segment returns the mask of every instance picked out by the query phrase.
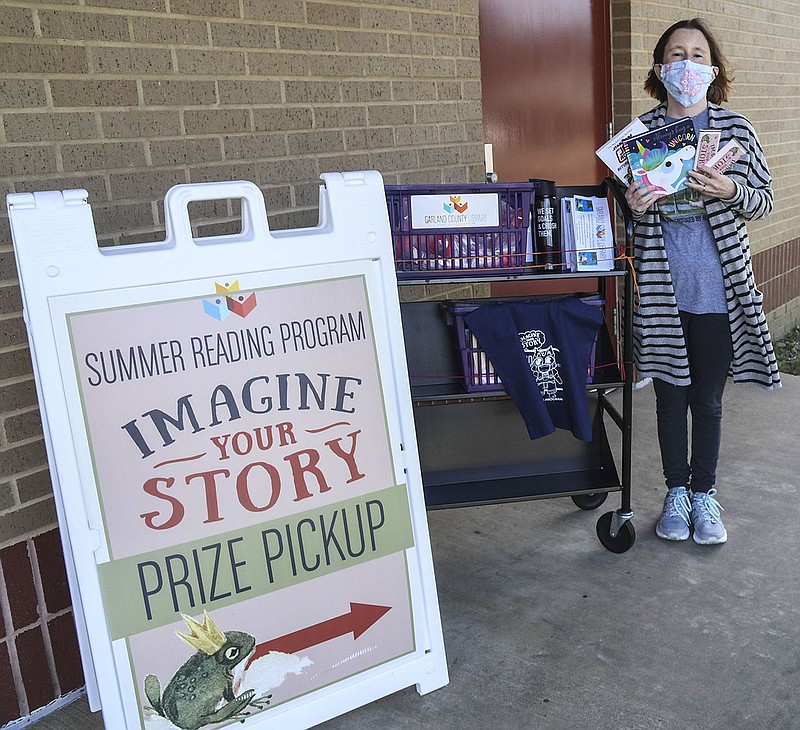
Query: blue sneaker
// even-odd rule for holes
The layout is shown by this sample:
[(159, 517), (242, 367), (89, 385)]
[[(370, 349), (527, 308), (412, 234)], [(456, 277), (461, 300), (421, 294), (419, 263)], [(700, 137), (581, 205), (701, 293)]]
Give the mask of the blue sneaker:
[(663, 539), (677, 541), (687, 540), (690, 535), (690, 516), (691, 504), (689, 494), (684, 486), (670, 488), (664, 501), (663, 511), (656, 525), (655, 531), (657, 536)]
[(724, 543), (727, 539), (727, 533), (720, 516), (720, 512), (723, 508), (715, 498), (717, 489), (711, 489), (707, 492), (694, 492), (691, 497), (692, 513), (691, 517), (694, 528), (693, 539), (697, 544), (707, 545)]

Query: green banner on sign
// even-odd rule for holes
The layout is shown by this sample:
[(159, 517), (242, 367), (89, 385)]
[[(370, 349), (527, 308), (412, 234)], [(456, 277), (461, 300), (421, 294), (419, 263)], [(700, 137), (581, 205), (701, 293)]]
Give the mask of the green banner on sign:
[(392, 487), (316, 509), (218, 535), (210, 539), (198, 540), (101, 564), (99, 573), (112, 639), (124, 638), (173, 622), (183, 613), (191, 615), (256, 597), (413, 547), (414, 541), (406, 485)]

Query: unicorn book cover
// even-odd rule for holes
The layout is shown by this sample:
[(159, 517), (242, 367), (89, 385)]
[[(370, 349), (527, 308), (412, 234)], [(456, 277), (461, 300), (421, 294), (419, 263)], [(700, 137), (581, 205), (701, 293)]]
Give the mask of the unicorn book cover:
[(632, 137), (625, 141), (628, 159), (634, 182), (643, 181), (668, 196), (686, 188), (687, 174), (693, 168), (697, 144), (697, 134), (691, 118), (685, 118)]

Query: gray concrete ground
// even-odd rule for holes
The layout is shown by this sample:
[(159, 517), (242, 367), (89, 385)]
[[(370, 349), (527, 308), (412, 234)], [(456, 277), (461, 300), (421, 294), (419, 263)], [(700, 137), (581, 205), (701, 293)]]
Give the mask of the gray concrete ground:
[[(784, 376), (784, 389), (769, 393), (750, 386), (729, 386), (725, 400), (725, 427), (717, 487), (730, 540), (722, 547), (663, 542), (652, 533), (663, 499), (651, 387), (634, 394), (633, 509), (637, 540), (631, 551), (619, 555), (605, 551), (594, 534), (598, 515), (620, 506), (615, 493), (595, 513), (578, 510), (568, 498), (430, 512), (429, 520), (450, 675), (449, 686), (422, 697), (411, 687), (321, 725), (325, 730), (491, 728), (495, 730), (681, 729), (704, 730), (800, 728), (800, 596), (797, 499), (800, 482), (800, 377)], [(35, 723), (36, 730), (100, 730), (103, 724), (82, 699)]]

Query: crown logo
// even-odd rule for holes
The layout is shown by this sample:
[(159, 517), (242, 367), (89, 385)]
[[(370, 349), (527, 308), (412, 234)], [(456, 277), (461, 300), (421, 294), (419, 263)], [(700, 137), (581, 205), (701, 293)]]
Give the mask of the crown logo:
[(208, 613), (204, 610), (203, 623), (201, 624), (186, 614), (181, 614), (189, 629), (189, 633), (176, 632), (179, 637), (193, 648), (208, 655), (213, 655), (223, 646), (226, 640), (225, 636), (217, 627)]
[(466, 201), (462, 203), (461, 200), (461, 195), (457, 196), (450, 196), (450, 201), (455, 209), (457, 213), (463, 213), (469, 208), (469, 203)]
[(239, 291), (239, 284), (238, 279), (231, 284), (223, 284), (215, 283), (216, 294), (227, 294), (232, 292)]

